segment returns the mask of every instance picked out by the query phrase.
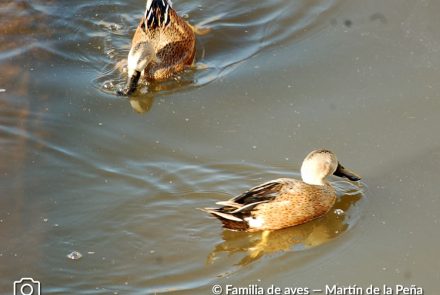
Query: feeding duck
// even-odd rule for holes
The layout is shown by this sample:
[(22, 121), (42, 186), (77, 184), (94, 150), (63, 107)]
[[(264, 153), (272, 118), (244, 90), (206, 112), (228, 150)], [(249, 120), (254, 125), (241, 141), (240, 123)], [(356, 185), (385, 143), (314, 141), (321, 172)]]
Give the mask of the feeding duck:
[(141, 76), (148, 80), (163, 80), (182, 70), (193, 63), (195, 52), (195, 36), (193, 28), (181, 17), (173, 10), (171, 0), (147, 0), (145, 13), (139, 24), (133, 37), (127, 63), (128, 80), (125, 88), (118, 91), (118, 95), (131, 95), (136, 89)]
[(333, 206), (336, 200), (336, 192), (327, 179), (328, 176), (333, 175), (346, 178), (352, 181), (359, 181), (360, 177), (340, 164), (332, 151), (321, 149), (310, 152), (304, 160), (301, 167), (301, 180), (286, 178), (281, 178), (264, 183), (249, 190), (227, 201), (217, 202), (220, 208), (207, 208), (201, 209), (216, 217), (222, 222), (224, 227), (231, 230), (253, 232), (275, 230), (302, 224), (317, 218), (327, 213)]

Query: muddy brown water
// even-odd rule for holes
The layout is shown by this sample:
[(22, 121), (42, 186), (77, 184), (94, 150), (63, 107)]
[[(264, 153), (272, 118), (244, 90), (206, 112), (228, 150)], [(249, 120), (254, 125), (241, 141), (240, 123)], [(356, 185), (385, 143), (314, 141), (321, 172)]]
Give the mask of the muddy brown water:
[[(439, 4), (434, 1), (279, 1), (174, 1), (174, 7), (192, 23), (209, 29), (209, 33), (198, 37), (197, 67), (175, 76), (171, 81), (141, 86), (141, 93), (130, 99), (117, 97), (112, 93), (125, 82), (120, 70), (132, 35), (144, 9), (145, 1), (21, 1), (0, 3), (0, 294), (13, 294), (13, 282), (27, 276), (41, 282), (42, 294), (212, 294), (213, 285), (241, 287), (298, 287), (324, 290), (326, 285), (376, 287), (403, 285), (422, 287), (425, 294), (437, 294), (439, 277), (439, 213), (440, 115), (440, 33)], [(277, 177), (299, 177), (300, 163), (309, 151), (320, 146), (334, 150), (343, 164), (364, 177), (358, 185), (332, 178), (338, 192), (338, 202), (329, 214), (306, 225), (273, 232), (264, 244), (261, 235), (223, 231), (218, 221), (195, 209), (230, 197), (256, 184)], [(76, 261), (66, 257), (75, 250), (83, 255)]]

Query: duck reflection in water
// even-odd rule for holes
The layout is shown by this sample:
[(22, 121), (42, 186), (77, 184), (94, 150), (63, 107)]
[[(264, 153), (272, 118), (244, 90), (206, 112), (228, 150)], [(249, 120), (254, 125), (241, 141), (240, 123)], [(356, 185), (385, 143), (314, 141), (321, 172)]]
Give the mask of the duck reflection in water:
[(362, 193), (358, 188), (347, 192), (343, 195), (337, 198), (335, 205), (330, 212), (322, 217), (301, 225), (296, 226), (274, 231), (266, 231), (254, 233), (240, 232), (236, 232), (228, 230), (223, 230), (222, 236), (223, 242), (216, 245), (207, 258), (207, 264), (213, 264), (216, 260), (221, 258), (221, 253), (225, 252), (229, 255), (244, 253), (244, 257), (236, 264), (243, 266), (253, 262), (268, 254), (283, 251), (299, 251), (321, 245), (335, 238), (349, 229), (356, 219), (355, 210), (362, 198)]
[[(160, 95), (167, 94), (179, 91), (183, 87), (193, 84), (193, 80), (186, 77), (186, 75), (183, 79), (181, 75), (177, 75), (172, 79), (165, 81), (151, 81), (141, 89), (140, 93), (128, 97), (130, 104), (134, 111), (141, 114), (149, 112), (152, 109), (156, 95)], [(183, 73), (184, 76), (187, 73)]]
[(145, 113), (150, 111), (153, 105), (154, 101), (154, 96), (150, 95), (146, 95), (148, 96), (140, 97), (130, 97), (129, 102), (133, 110), (140, 114)]

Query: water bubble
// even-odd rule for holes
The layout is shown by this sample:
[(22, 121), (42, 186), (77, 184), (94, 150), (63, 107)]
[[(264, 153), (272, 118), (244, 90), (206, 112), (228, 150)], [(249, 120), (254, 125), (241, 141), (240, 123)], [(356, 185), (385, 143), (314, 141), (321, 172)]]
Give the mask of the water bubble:
[(113, 31), (115, 32), (121, 30), (122, 26), (117, 24), (110, 24), (109, 28)]
[(103, 88), (106, 90), (111, 90), (115, 88), (115, 87), (112, 81), (107, 81), (103, 84)]
[(77, 251), (74, 251), (70, 253), (67, 256), (67, 258), (74, 260), (77, 260), (81, 258), (82, 256), (82, 254), (81, 253)]
[(341, 209), (337, 208), (339, 209), (335, 209), (334, 212), (336, 215), (341, 216), (345, 214), (345, 211)]

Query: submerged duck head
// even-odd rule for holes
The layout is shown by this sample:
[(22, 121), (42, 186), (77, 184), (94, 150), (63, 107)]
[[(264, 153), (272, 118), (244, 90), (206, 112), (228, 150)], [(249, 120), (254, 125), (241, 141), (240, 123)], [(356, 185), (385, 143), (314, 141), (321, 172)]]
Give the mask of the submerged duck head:
[(128, 79), (127, 83), (126, 88), (117, 94), (124, 95), (129, 95), (133, 93), (136, 89), (140, 78), (143, 71), (151, 62), (160, 62), (156, 55), (153, 45), (147, 41), (139, 41), (131, 48), (128, 56), (127, 65), (127, 69)]
[(328, 150), (322, 149), (318, 149), (320, 150), (315, 150), (308, 154), (304, 160), (301, 167), (301, 176), (304, 182), (315, 185), (323, 185), (327, 182), (326, 179), (328, 176), (333, 175), (346, 178), (352, 181), (357, 181), (361, 179), (358, 175), (351, 171), (347, 169), (339, 163), (334, 153)]

